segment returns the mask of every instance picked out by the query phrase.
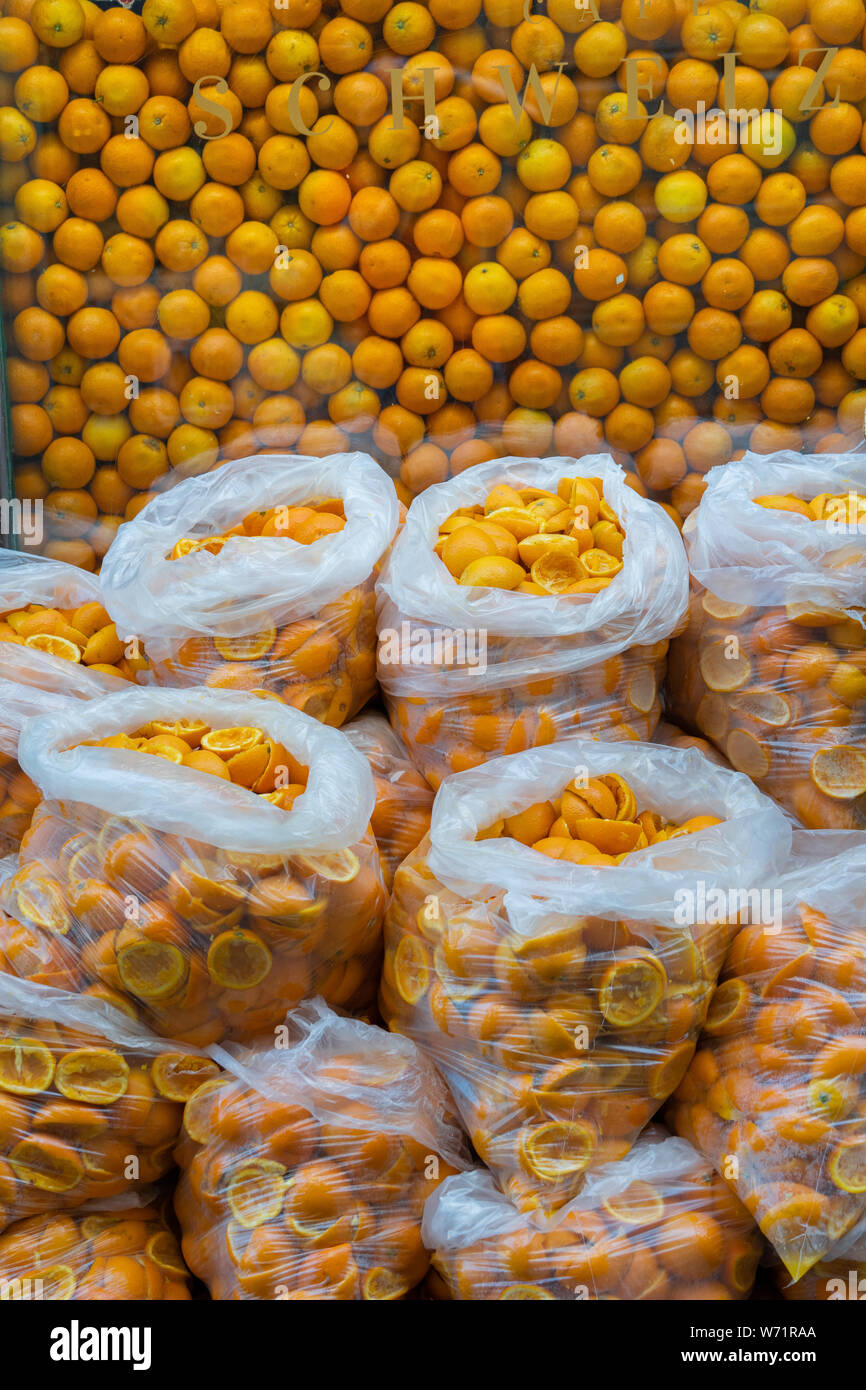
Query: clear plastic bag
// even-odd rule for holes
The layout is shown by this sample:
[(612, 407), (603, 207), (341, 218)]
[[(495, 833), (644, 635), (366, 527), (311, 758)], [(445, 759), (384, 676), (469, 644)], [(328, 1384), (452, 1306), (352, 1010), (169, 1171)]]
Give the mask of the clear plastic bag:
[[(12, 970), (64, 977), (71, 990), (96, 981), (139, 1008), (158, 1032), (198, 1043), (251, 1035), (280, 1021), (289, 1002), (320, 992), (336, 1004), (360, 1007), (374, 998), (378, 978), (385, 893), (376, 846), (367, 825), (375, 796), (369, 766), (341, 734), (274, 700), (220, 691), (136, 690), (26, 723), (21, 734), (20, 757), (44, 797), (22, 846), (20, 868), (0, 887), (0, 902), (12, 919), (5, 954)], [(83, 746), (83, 740), (134, 732), (156, 720), (170, 726), (262, 731), (275, 775), (305, 779), (289, 811), (244, 786), (132, 748)]]
[[(24, 1218), (104, 1200), (155, 1182), (173, 1168), (172, 1151), (180, 1129), (183, 1104), (202, 1083), (218, 1074), (216, 1063), (180, 1043), (167, 1044), (98, 997), (81, 997), (0, 973), (0, 1229)], [(0, 1276), (4, 1265), (4, 1247), (0, 1241)]]
[(198, 11), (70, 6), (60, 31), (37, 16), (7, 16), (2, 135), (4, 236), (0, 239), (17, 487), (21, 498), (45, 498), (50, 552), (94, 566), (122, 520), (178, 477), (269, 448), (323, 456), (359, 446), (375, 454), (413, 494), (494, 456), (614, 452), (640, 485), (668, 497), (681, 517), (697, 502), (707, 469), (744, 449), (846, 449), (862, 440), (866, 346), (863, 324), (864, 219), (862, 13), (854, 4), (838, 22), (800, 4), (758, 14), (730, 11), (710, 32), (692, 8), (525, 0), (321, 5), (263, 0), (252, 9), (209, 3)]
[(731, 767), (726, 758), (707, 740), (698, 736), (687, 734), (674, 725), (662, 720), (658, 725), (653, 736), (653, 742), (669, 747), (680, 748), (694, 748), (719, 766)]
[(420, 842), (429, 829), (433, 792), (407, 756), (405, 747), (383, 716), (375, 712), (366, 712), (350, 722), (343, 730), (355, 747), (367, 757), (373, 775), (376, 791), (376, 802), (371, 818), (371, 826), (384, 861), (389, 885), (399, 864)]
[(424, 1278), (430, 1260), (420, 1237), (425, 1203), (443, 1179), (468, 1164), (465, 1140), (454, 1119), (450, 1099), (431, 1066), (411, 1042), (356, 1019), (339, 1017), (316, 998), (287, 1015), (282, 1037), (245, 1048), (210, 1049), (226, 1073), (215, 1084), (201, 1089), (187, 1108), (178, 1159), (183, 1171), (175, 1198), (186, 1260), (217, 1300), (254, 1299), (392, 1300), (402, 1298)]
[(747, 1211), (690, 1145), (655, 1126), (642, 1135), (627, 1157), (597, 1170), (588, 1178), (583, 1191), (551, 1220), (517, 1211), (496, 1187), (489, 1172), (478, 1168), (449, 1178), (431, 1198), (425, 1211), (423, 1235), (443, 1287), (433, 1290), (458, 1301), (565, 1300), (619, 1299), (633, 1301), (746, 1299), (750, 1294), (763, 1243)]
[(795, 832), (791, 865), (774, 884), (780, 922), (774, 933), (755, 923), (741, 929), (731, 945), (695, 1057), (672, 1102), (669, 1115), (676, 1130), (697, 1145), (731, 1183), (796, 1283), (816, 1264), (834, 1259), (837, 1248), (866, 1216), (866, 970), (866, 923), (866, 840), (855, 832)]
[[(374, 579), (398, 524), (398, 502), (391, 483), (370, 457), (355, 453), (326, 459), (277, 456), (235, 460), (206, 477), (189, 479), (147, 506), (119, 535), (101, 572), (103, 588), (111, 614), (148, 643), (156, 681), (171, 686), (205, 685), (240, 690), (263, 689), (331, 725), (341, 725), (376, 693)], [(234, 535), (214, 554), (204, 547), (172, 558), (173, 547), (185, 537), (197, 542), (223, 534), (254, 514), (277, 508), (287, 529), (290, 512), (314, 500), (337, 499), (345, 508), (345, 527), (305, 545), (285, 535)]]
[[(102, 608), (102, 595), (98, 579), (77, 567), (35, 555), (0, 551), (0, 765), (0, 855), (17, 848), (39, 795), (17, 764), (18, 733), (24, 718), (58, 709), (66, 699), (86, 699), (123, 689), (127, 680), (134, 680), (143, 661), (130, 662), (124, 655), (125, 648)], [(73, 628), (71, 610), (79, 612), (87, 632)], [(69, 634), (58, 641), (55, 634), (58, 629)], [(59, 609), (68, 610), (69, 618), (64, 620)], [(24, 632), (17, 631), (23, 621)]]
[(694, 581), (687, 630), (671, 645), (666, 696), (673, 719), (711, 739), (737, 769), (747, 773), (807, 828), (866, 829), (866, 716), (866, 532), (861, 526), (818, 521), (757, 505), (753, 498), (788, 494), (807, 500), (822, 494), (866, 493), (866, 454), (803, 456), (787, 451), (768, 458), (752, 455), (707, 475), (707, 492), (683, 531)]
[[(380, 1010), (393, 1030), (408, 1034), (432, 1057), (449, 1084), (475, 1148), (512, 1201), (522, 1209), (560, 1206), (575, 1195), (588, 1168), (621, 1157), (681, 1079), (689, 1063), (733, 929), (727, 922), (730, 887), (759, 887), (787, 859), (791, 831), (780, 811), (740, 775), (714, 766), (699, 753), (652, 746), (575, 740), (511, 756), (447, 780), (436, 797), (429, 836), (397, 871), (386, 923)], [(699, 813), (719, 816), (723, 823), (634, 852), (618, 865), (569, 865), (511, 839), (474, 839), (479, 830), (555, 795), (580, 772), (590, 777), (613, 772), (627, 780), (640, 804), (681, 820)], [(725, 912), (704, 907), (717, 887), (724, 896)]]
[(0, 1288), (3, 1298), (13, 1301), (189, 1301), (190, 1276), (164, 1209), (169, 1195), (145, 1191), (111, 1201), (90, 1203), (71, 1212), (43, 1214), (18, 1221), (0, 1235)]
[[(495, 756), (577, 735), (640, 739), (650, 738), (660, 715), (659, 691), (664, 675), (667, 641), (684, 615), (687, 598), (687, 572), (676, 529), (662, 509), (637, 495), (610, 457), (593, 454), (585, 458), (503, 459), (476, 466), (452, 481), (429, 490), (414, 502), (378, 583), (379, 677), (393, 723), (431, 783)], [(433, 549), (440, 523), (461, 507), (482, 503), (497, 483), (556, 490), (559, 480), (567, 476), (598, 478), (625, 532), (623, 567), (603, 593), (549, 597), (457, 584)], [(435, 660), (436, 633), (440, 642), (453, 639), (454, 653)], [(416, 655), (426, 641), (434, 657)]]

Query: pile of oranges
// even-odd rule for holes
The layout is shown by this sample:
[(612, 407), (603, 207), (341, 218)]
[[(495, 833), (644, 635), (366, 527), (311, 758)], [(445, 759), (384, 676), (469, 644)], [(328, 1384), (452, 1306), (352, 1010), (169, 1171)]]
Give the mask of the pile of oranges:
[(559, 797), (551, 801), (535, 803), (514, 815), (498, 821), (477, 835), (478, 840), (507, 836), (538, 852), (567, 863), (595, 865), (619, 863), (635, 851), (721, 823), (716, 816), (696, 816), (681, 824), (668, 821), (657, 813), (646, 810), (638, 812), (635, 794), (626, 781), (617, 774), (606, 774), (600, 777), (570, 782)]
[(0, 1280), (14, 1298), (84, 1301), (189, 1301), (189, 1276), (176, 1239), (156, 1206), (142, 1206), (128, 1212), (90, 1209), (84, 1214), (68, 1213), (36, 1216), (20, 1222), (0, 1237)]
[(92, 601), (72, 608), (57, 608), (33, 603), (24, 608), (0, 614), (0, 641), (21, 644), (38, 651), (86, 666), (93, 670), (133, 682), (146, 663), (141, 658), (129, 659), (125, 653), (125, 644), (118, 635), (116, 627), (101, 603)]
[(602, 479), (562, 478), (556, 493), (540, 488), (517, 489), (505, 483), (492, 488), (483, 504), (460, 509), (441, 523), (435, 550), (459, 584), (499, 588), (544, 596), (575, 593), (592, 594), (606, 588), (623, 567), (622, 553), (625, 534), (616, 514), (604, 499)]
[[(0, 1229), (16, 1219), (115, 1196), (155, 1181), (172, 1169), (172, 1149), (179, 1133), (184, 1102), (218, 1068), (207, 1057), (130, 1045), (121, 1048), (85, 1028), (4, 1015), (0, 1027)], [(8, 1253), (0, 1241), (0, 1270)], [(129, 1159), (133, 1156), (138, 1161), (134, 1174)], [(44, 1008), (44, 997), (33, 1006)]]
[[(736, 0), (692, 8), (685, 0), (550, 0), (537, 12), (523, 0), (326, 0), (147, 0), (141, 14), (84, 0), (3, 0), (0, 88), (1, 250), (18, 493), (46, 500), (52, 523), (47, 552), (94, 568), (119, 526), (171, 479), (260, 451), (330, 454), (355, 444), (375, 451), (411, 494), (474, 463), (503, 454), (582, 454), (607, 448), (632, 471), (633, 485), (669, 496), (678, 517), (695, 505), (706, 469), (745, 447), (843, 449), (862, 438), (866, 365), (866, 158), (862, 119), (866, 88), (864, 0), (782, 0), (752, 11)], [(712, 126), (714, 107), (758, 114)]]

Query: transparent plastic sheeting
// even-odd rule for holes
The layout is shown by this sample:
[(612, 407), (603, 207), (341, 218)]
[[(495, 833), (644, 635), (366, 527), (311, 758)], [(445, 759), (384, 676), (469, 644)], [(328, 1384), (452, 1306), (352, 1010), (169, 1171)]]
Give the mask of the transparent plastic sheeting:
[[(124, 1002), (141, 1010), (158, 1032), (200, 1043), (256, 1033), (279, 1021), (289, 1002), (320, 992), (337, 1004), (362, 1006), (373, 999), (378, 978), (385, 891), (376, 845), (368, 828), (375, 795), (369, 764), (341, 734), (278, 702), (217, 691), (139, 690), (30, 722), (22, 730), (20, 756), (44, 796), (22, 848), (20, 869), (0, 889), (15, 949), (6, 949), (9, 970), (77, 988), (100, 981)], [(169, 727), (261, 732), (271, 756), (306, 779), (288, 810), (244, 786), (133, 748), (84, 746), (84, 741), (135, 733), (155, 720)]]
[(653, 1126), (642, 1135), (629, 1155), (590, 1174), (581, 1193), (548, 1221), (516, 1210), (496, 1187), (489, 1171), (476, 1168), (447, 1179), (427, 1204), (422, 1231), (439, 1282), (433, 1284), (433, 1294), (461, 1301), (560, 1300), (729, 1300), (749, 1297), (763, 1245), (748, 1213), (691, 1146)]
[(694, 1059), (672, 1103), (669, 1115), (678, 1132), (692, 1140), (723, 1173), (751, 1212), (795, 1283), (819, 1263), (831, 1261), (862, 1245), (866, 1211), (866, 1039), (862, 1030), (866, 1009), (866, 837), (854, 832), (796, 831), (791, 862), (772, 888), (778, 903), (779, 930), (770, 934), (757, 923), (742, 927), (731, 945)]
[[(500, 759), (446, 781), (434, 802), (430, 834), (398, 869), (386, 921), (380, 1008), (389, 1026), (412, 1037), (431, 1055), (450, 1086), (475, 1149), (517, 1207), (557, 1208), (575, 1196), (589, 1168), (623, 1156), (651, 1117), (676, 1087), (689, 1064), (738, 915), (746, 908), (734, 886), (753, 893), (784, 868), (792, 832), (783, 814), (741, 775), (715, 766), (695, 750), (574, 740)], [(507, 837), (475, 839), (478, 833), (527, 808), (559, 795), (574, 777), (589, 779), (613, 773), (630, 785), (639, 806), (681, 821), (696, 815), (717, 815), (721, 823), (636, 851), (620, 863), (568, 864)]]
[(465, 1142), (442, 1081), (412, 1042), (355, 1019), (339, 1017), (316, 998), (287, 1016), (283, 1038), (262, 1040), (248, 1048), (211, 1048), (224, 1071), (218, 1082), (201, 1089), (187, 1108), (178, 1157), (182, 1172), (176, 1198), (186, 1260), (217, 1300), (260, 1299), (392, 1300), (404, 1297), (425, 1275), (430, 1260), (420, 1235), (425, 1203), (444, 1178), (469, 1164)]
[(845, 498), (866, 494), (866, 455), (804, 457), (788, 452), (767, 460), (752, 455), (709, 473), (707, 492), (684, 531), (694, 583), (686, 629), (670, 646), (666, 697), (673, 720), (706, 736), (736, 766), (808, 828), (866, 829), (866, 718), (866, 534), (861, 521), (819, 520), (756, 504), (755, 497), (792, 496), (807, 502), (825, 493)]

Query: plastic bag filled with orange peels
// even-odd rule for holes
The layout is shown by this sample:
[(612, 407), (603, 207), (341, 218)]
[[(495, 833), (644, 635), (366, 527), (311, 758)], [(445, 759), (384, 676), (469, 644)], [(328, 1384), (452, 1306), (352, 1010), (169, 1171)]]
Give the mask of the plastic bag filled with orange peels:
[(444, 1085), (414, 1043), (359, 1020), (336, 1015), (318, 998), (289, 1013), (276, 1038), (262, 1039), (251, 1047), (210, 1048), (226, 1072), (216, 1083), (201, 1088), (185, 1111), (184, 1130), (176, 1155), (183, 1171), (175, 1199), (186, 1261), (217, 1299), (399, 1300), (424, 1278), (430, 1260), (420, 1235), (425, 1203), (443, 1179), (468, 1165), (468, 1151)]
[(21, 735), (19, 756), (44, 796), (22, 845), (19, 868), (0, 889), (0, 904), (17, 923), (4, 928), (6, 967), (16, 973), (58, 976), (76, 990), (98, 981), (113, 996), (136, 1005), (158, 1033), (199, 1043), (252, 1035), (281, 1021), (288, 1003), (320, 992), (336, 1004), (360, 1007), (374, 999), (378, 981), (385, 889), (369, 819), (375, 796), (369, 766), (342, 735), (276, 700), (224, 691), (136, 690), (26, 723)]
[(432, 1254), (432, 1274), (428, 1281), (432, 1295), (461, 1301), (566, 1300), (740, 1300), (749, 1297), (763, 1244), (748, 1212), (692, 1146), (651, 1125), (624, 1159), (605, 1165), (589, 1176), (581, 1193), (551, 1219), (517, 1210), (497, 1188), (489, 1171), (476, 1168), (447, 1179), (431, 1199), (425, 1211), (423, 1237)]
[(866, 454), (804, 456), (787, 451), (770, 457), (751, 455), (708, 474), (707, 491), (684, 531), (693, 581), (688, 628), (671, 646), (666, 693), (672, 718), (708, 737), (730, 760), (809, 828), (866, 829)]
[(776, 883), (781, 921), (776, 932), (754, 924), (742, 928), (731, 945), (695, 1057), (672, 1102), (669, 1115), (678, 1132), (693, 1141), (731, 1183), (796, 1282), (816, 1264), (834, 1258), (837, 1246), (866, 1218), (866, 837), (853, 832), (797, 832), (790, 867)]
[(0, 1283), (8, 1300), (109, 1301), (188, 1301), (190, 1276), (164, 1209), (169, 1195), (154, 1189), (87, 1204), (73, 1211), (45, 1213), (16, 1222), (0, 1235)]
[(51, 711), (67, 698), (85, 699), (122, 689), (146, 665), (143, 657), (126, 657), (127, 647), (104, 609), (99, 579), (80, 568), (33, 554), (0, 551), (0, 785), (0, 855), (16, 849), (39, 797), (17, 764), (18, 731), (25, 717)]
[[(668, 639), (684, 613), (687, 597), (685, 560), (675, 525), (659, 506), (635, 494), (621, 469), (606, 455), (578, 459), (503, 459), (469, 468), (457, 478), (429, 489), (414, 501), (378, 583), (379, 677), (393, 723), (431, 784), (495, 756), (579, 735), (638, 739), (651, 737), (660, 713), (658, 690), (663, 678)], [(522, 494), (524, 505), (489, 509), (488, 519), (520, 555), (518, 536), (542, 526), (539, 545), (551, 535), (561, 550), (595, 544), (595, 527), (611, 513), (625, 534), (620, 565), (604, 588), (588, 580), (578, 555), (555, 555), (547, 579), (554, 587), (574, 581), (582, 591), (560, 592), (495, 587), (456, 579), (436, 550), (442, 523), (454, 524), (461, 511), (496, 503), (503, 487)], [(569, 478), (597, 480), (573, 506), (560, 496), (560, 516), (532, 520), (530, 491), (555, 495), (561, 482)], [(556, 533), (561, 518), (572, 534)]]
[(371, 825), (384, 863), (389, 886), (399, 864), (419, 843), (429, 828), (433, 791), (408, 758), (405, 747), (383, 716), (373, 710), (359, 716), (344, 727), (344, 732), (356, 748), (366, 756), (373, 774), (376, 791), (376, 802), (371, 818)]
[[(791, 831), (781, 812), (741, 775), (714, 766), (699, 753), (646, 745), (574, 740), (498, 760), (447, 780), (436, 796), (429, 835), (398, 869), (386, 921), (380, 1011), (392, 1029), (410, 1036), (431, 1056), (449, 1084), (475, 1148), (512, 1201), (522, 1209), (560, 1207), (577, 1193), (589, 1168), (623, 1156), (687, 1069), (730, 938), (731, 888), (760, 886), (787, 858)], [(572, 839), (553, 819), (555, 798), (581, 835)], [(620, 861), (595, 846), (633, 845)]]
[(202, 1082), (218, 1074), (215, 1062), (181, 1043), (165, 1041), (99, 998), (78, 996), (0, 973), (0, 1229), (23, 1218), (110, 1198), (162, 1178), (173, 1166), (172, 1150), (180, 1128), (183, 1104)]
[(266, 690), (325, 723), (339, 726), (364, 706), (376, 691), (374, 579), (398, 525), (398, 503), (392, 482), (369, 456), (352, 452), (323, 459), (274, 455), (230, 461), (210, 475), (185, 480), (176, 488), (152, 501), (120, 533), (101, 574), (106, 601), (113, 616), (149, 643), (156, 681), (167, 686), (205, 685), (239, 691)]

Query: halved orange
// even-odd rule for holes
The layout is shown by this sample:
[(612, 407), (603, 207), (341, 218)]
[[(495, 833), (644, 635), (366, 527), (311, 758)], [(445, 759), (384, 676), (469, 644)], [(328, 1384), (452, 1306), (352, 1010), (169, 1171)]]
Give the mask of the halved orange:
[(740, 978), (732, 978), (721, 983), (716, 990), (710, 1003), (704, 1027), (704, 1031), (714, 1036), (725, 1036), (735, 1032), (747, 1016), (751, 1006), (751, 994), (746, 981)]
[(121, 1054), (105, 1048), (81, 1048), (67, 1054), (58, 1061), (55, 1071), (54, 1083), (58, 1091), (68, 1100), (93, 1104), (111, 1104), (126, 1093), (129, 1077), (129, 1066)]
[(34, 1131), (48, 1130), (79, 1145), (104, 1132), (109, 1122), (108, 1117), (102, 1110), (63, 1100), (65, 1101), (50, 1101), (42, 1106), (32, 1118), (32, 1127)]
[(769, 772), (771, 763), (769, 749), (750, 733), (742, 729), (734, 729), (728, 736), (725, 745), (726, 756), (734, 768), (756, 781), (763, 779)]
[(47, 931), (60, 935), (66, 935), (71, 925), (71, 918), (60, 886), (43, 871), (37, 863), (25, 867), (10, 880), (8, 887), (14, 898), (18, 912), (23, 919)]
[(391, 1301), (402, 1298), (410, 1289), (409, 1281), (403, 1276), (391, 1270), (381, 1267), (375, 1267), (367, 1271), (362, 1282), (362, 1299), (369, 1301)]
[(74, 643), (67, 638), (55, 636), (45, 633), (36, 633), (25, 639), (25, 645), (29, 647), (75, 663), (80, 663), (82, 659), (82, 650)]
[(182, 985), (187, 973), (187, 963), (179, 948), (169, 943), (154, 941), (145, 938), (119, 951), (117, 959), (118, 971), (124, 987), (134, 996), (147, 1000), (159, 1000), (169, 997)]
[(628, 784), (620, 775), (611, 773), (603, 775), (599, 780), (613, 793), (616, 804), (616, 812), (615, 819), (622, 821), (634, 821), (636, 817), (637, 807), (635, 795)]
[(178, 720), (155, 720), (151, 722), (150, 733), (156, 736), (160, 735), (169, 736), (181, 739), (192, 749), (197, 748), (210, 726), (203, 721), (182, 719)]
[(18, 1180), (46, 1192), (61, 1193), (69, 1191), (80, 1183), (84, 1176), (83, 1163), (74, 1148), (62, 1140), (48, 1135), (22, 1140), (10, 1153), (8, 1160)]
[(613, 855), (629, 853), (636, 848), (643, 832), (641, 826), (635, 822), (618, 819), (612, 820), (597, 818), (581, 818), (576, 821), (577, 838), (592, 845), (603, 853)]
[(570, 586), (587, 577), (587, 573), (583, 567), (583, 557), (573, 554), (548, 551), (532, 564), (530, 571), (531, 580), (551, 594), (561, 594), (567, 591)]
[(704, 682), (709, 689), (715, 692), (729, 692), (739, 689), (746, 684), (751, 674), (751, 664), (747, 656), (740, 649), (736, 642), (731, 643), (727, 637), (714, 641), (700, 652), (699, 669)]
[(647, 1225), (661, 1221), (665, 1212), (665, 1200), (658, 1188), (647, 1181), (635, 1180), (622, 1191), (606, 1199), (602, 1205), (617, 1222), (627, 1225)]
[(226, 762), (230, 780), (237, 785), (252, 789), (265, 772), (271, 757), (270, 745), (264, 742), (259, 742), (232, 756)]
[(785, 696), (774, 691), (765, 689), (751, 689), (734, 696), (729, 702), (731, 711), (739, 718), (746, 719), (775, 728), (787, 727), (793, 717), (790, 703)]
[(525, 1128), (520, 1141), (520, 1151), (524, 1164), (533, 1175), (544, 1182), (552, 1183), (577, 1176), (587, 1168), (595, 1150), (597, 1138), (594, 1128), (583, 1120), (553, 1121), (538, 1126)]
[(846, 1192), (854, 1194), (866, 1193), (866, 1140), (862, 1139), (838, 1145), (831, 1158), (829, 1168), (829, 1175), (835, 1186)]
[(215, 649), (226, 661), (253, 661), (261, 659), (269, 653), (276, 640), (277, 630), (272, 626), (255, 633), (238, 637), (214, 637), (213, 641)]
[(351, 849), (344, 849), (312, 856), (300, 855), (294, 857), (294, 861), (306, 873), (316, 875), (331, 882), (342, 883), (352, 882), (358, 875), (360, 868), (358, 856)]
[(263, 741), (264, 732), (259, 728), (241, 726), (218, 729), (213, 729), (202, 737), (201, 747), (217, 754), (226, 760)]
[(271, 951), (260, 937), (246, 929), (237, 928), (222, 933), (214, 939), (207, 954), (207, 968), (212, 979), (225, 988), (240, 990), (252, 988), (261, 983), (270, 973), (273, 963)]
[(657, 687), (654, 672), (650, 667), (646, 666), (634, 674), (629, 682), (626, 697), (629, 704), (640, 713), (648, 713), (653, 707), (657, 694)]
[(55, 1062), (51, 1051), (41, 1042), (35, 1039), (8, 1037), (0, 1040), (0, 1088), (14, 1095), (36, 1095), (48, 1089), (54, 1076)]
[(229, 1206), (235, 1219), (246, 1229), (252, 1229), (278, 1217), (282, 1210), (286, 1190), (285, 1167), (274, 1160), (256, 1159), (247, 1161), (234, 1170), (228, 1184), (226, 1195)]
[(615, 1027), (630, 1028), (645, 1020), (661, 1002), (666, 983), (666, 972), (660, 960), (649, 951), (636, 949), (622, 952), (606, 970), (602, 978), (599, 994), (599, 1005), (606, 1021)]
[(742, 618), (749, 610), (747, 606), (726, 601), (707, 591), (703, 594), (701, 602), (703, 609), (711, 618), (721, 621), (736, 621)]
[(151, 1076), (159, 1094), (169, 1100), (177, 1102), (185, 1102), (207, 1081), (215, 1077), (218, 1071), (216, 1064), (205, 1057), (189, 1053), (167, 1052), (156, 1057), (151, 1065)]
[(145, 1255), (152, 1260), (160, 1270), (167, 1274), (188, 1277), (188, 1271), (183, 1261), (181, 1253), (174, 1235), (166, 1230), (153, 1235), (147, 1242), (145, 1249)]
[(819, 750), (814, 756), (810, 765), (810, 776), (820, 791), (835, 800), (852, 800), (866, 793), (866, 752), (850, 745), (838, 745), (834, 747)]
[(393, 968), (396, 987), (402, 999), (411, 1006), (415, 1006), (428, 990), (430, 982), (430, 963), (427, 951), (422, 941), (418, 937), (406, 935), (401, 938), (393, 957)]
[(588, 579), (612, 578), (623, 569), (623, 561), (609, 552), (597, 547), (593, 547), (583, 552), (579, 558)]

